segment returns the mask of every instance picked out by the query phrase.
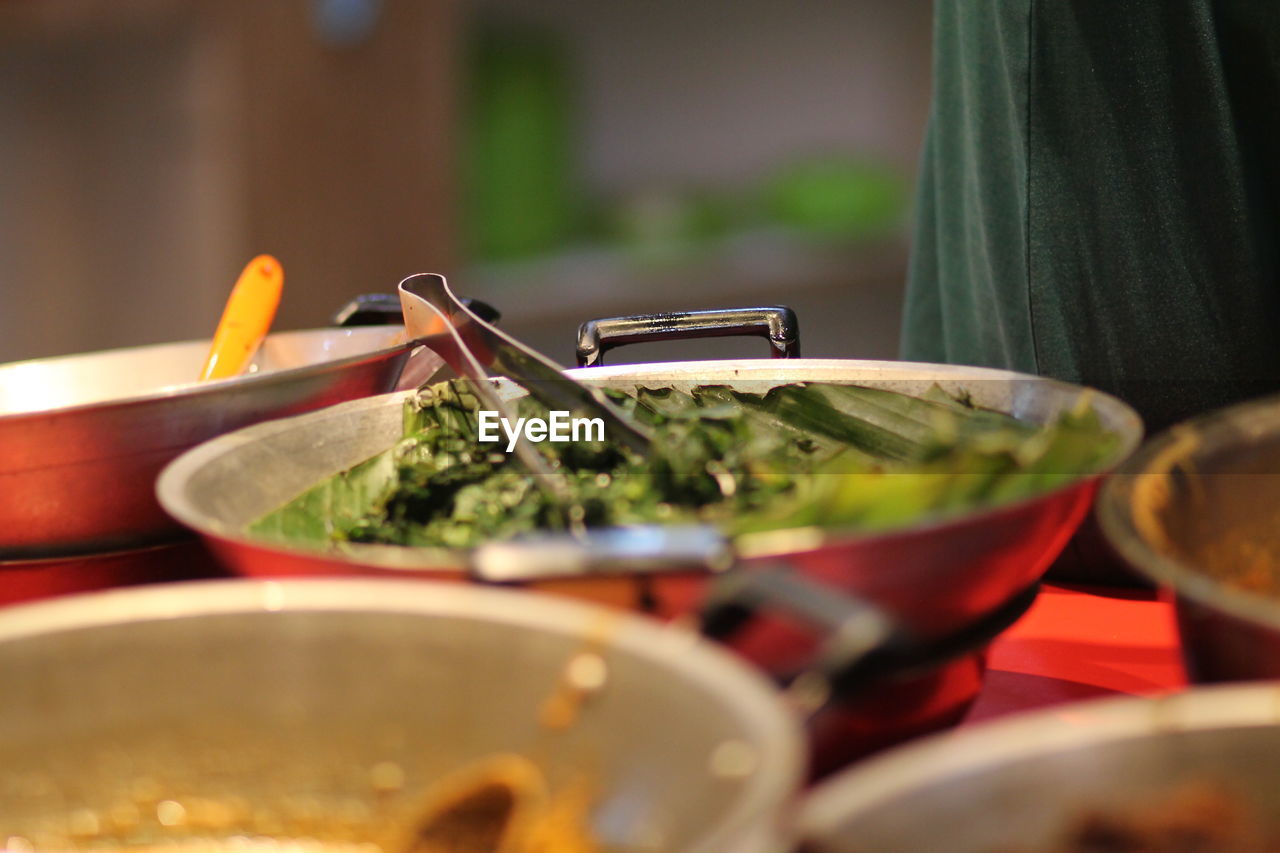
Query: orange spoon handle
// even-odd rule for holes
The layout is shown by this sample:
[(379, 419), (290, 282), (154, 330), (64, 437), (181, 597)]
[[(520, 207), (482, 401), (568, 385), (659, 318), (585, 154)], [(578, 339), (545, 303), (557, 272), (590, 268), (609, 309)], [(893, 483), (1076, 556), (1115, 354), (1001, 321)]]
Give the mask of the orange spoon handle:
[(210, 351), (200, 375), (201, 381), (235, 376), (242, 372), (252, 358), (271, 325), (280, 300), (284, 277), (282, 267), (276, 259), (269, 255), (261, 255), (254, 258), (245, 268), (238, 279), (229, 298), (214, 336)]

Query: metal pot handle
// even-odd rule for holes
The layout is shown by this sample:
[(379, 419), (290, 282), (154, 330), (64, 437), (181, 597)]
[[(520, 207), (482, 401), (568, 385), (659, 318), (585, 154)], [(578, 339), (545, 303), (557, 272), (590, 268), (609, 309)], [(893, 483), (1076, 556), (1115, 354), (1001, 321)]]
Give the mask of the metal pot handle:
[(798, 321), (793, 310), (783, 305), (730, 309), (721, 309), (634, 315), (587, 321), (579, 327), (576, 354), (579, 367), (603, 365), (603, 356), (606, 351), (629, 343), (728, 336), (764, 336), (770, 343), (772, 356), (776, 358), (792, 358), (801, 356)]
[(827, 585), (808, 580), (783, 562), (772, 566), (741, 566), (732, 571), (733, 552), (720, 533), (708, 526), (643, 526), (590, 529), (579, 538), (558, 533), (536, 534), (480, 546), (471, 553), (471, 578), (484, 583), (521, 584), (595, 576), (631, 577), (642, 586), (659, 574), (693, 572), (712, 577), (697, 617), (701, 634), (718, 641), (730, 641), (764, 612), (780, 613), (812, 629), (823, 640), (802, 673), (784, 680), (787, 698), (797, 709), (811, 716), (829, 702), (850, 698), (882, 678), (904, 676), (933, 669), (961, 655), (986, 645), (1026, 612), (1039, 589), (1037, 584), (959, 631), (937, 638), (920, 638), (878, 606)]
[[(342, 327), (399, 324), (403, 322), (402, 308), (398, 294), (373, 293), (358, 295), (333, 315), (331, 322), (333, 326)], [(502, 316), (497, 309), (485, 302), (473, 299), (462, 299), (463, 303), (480, 318), (490, 323), (497, 323)]]
[(701, 630), (707, 636), (723, 642), (742, 630), (763, 610), (779, 611), (813, 627), (824, 638), (813, 661), (787, 684), (786, 693), (791, 705), (810, 716), (832, 701), (846, 700), (881, 678), (930, 670), (964, 653), (985, 645), (1019, 619), (1038, 595), (1038, 583), (1013, 598), (998, 610), (956, 633), (930, 640), (916, 637), (890, 615), (873, 604), (803, 578), (785, 567), (770, 569), (741, 570), (723, 576), (713, 584), (699, 614)]
[(740, 570), (722, 577), (712, 584), (699, 612), (701, 633), (722, 643), (730, 640), (764, 612), (779, 612), (808, 626), (823, 638), (816, 655), (804, 671), (792, 679), (785, 690), (791, 703), (806, 714), (813, 714), (834, 699), (847, 697), (892, 667), (887, 662), (900, 657), (914, 644), (908, 633), (885, 612), (870, 603), (800, 577), (786, 567)]

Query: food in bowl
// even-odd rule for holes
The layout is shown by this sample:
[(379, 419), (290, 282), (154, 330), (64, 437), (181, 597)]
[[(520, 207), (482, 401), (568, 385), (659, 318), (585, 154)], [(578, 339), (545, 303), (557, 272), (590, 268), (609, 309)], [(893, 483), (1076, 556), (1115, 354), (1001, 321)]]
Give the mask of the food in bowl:
[[(1269, 441), (1245, 441), (1223, 445), (1221, 435), (1193, 427), (1172, 429), (1148, 455), (1127, 491), (1129, 522), (1147, 548), (1185, 564), (1227, 588), (1280, 599), (1280, 491), (1270, 467), (1275, 451)], [(1218, 416), (1229, 426), (1232, 409)], [(1251, 404), (1234, 411), (1246, 414)]]
[[(1197, 564), (1213, 577), (1234, 588), (1271, 597), (1280, 597), (1280, 534), (1275, 530), (1227, 530), (1218, 537), (1198, 544), (1192, 555)], [(1274, 522), (1280, 522), (1280, 512)]]
[(51, 818), (40, 835), (3, 837), (5, 853), (81, 850), (213, 853), (228, 851), (310, 851), (322, 853), (601, 853), (590, 827), (593, 788), (583, 777), (554, 788), (538, 764), (523, 755), (498, 753), (463, 767), (434, 782), (413, 806), (396, 812), (387, 803), (403, 785), (404, 769), (391, 762), (381, 762), (368, 770), (369, 802), (355, 797), (323, 809), (306, 797), (285, 798), (272, 804), (254, 803), (241, 796), (187, 797), (168, 791), (156, 778), (137, 777), (126, 786), (128, 793), (106, 809), (81, 808)]
[(1051, 853), (1260, 853), (1280, 849), (1280, 836), (1267, 828), (1259, 813), (1228, 784), (1219, 779), (1199, 778), (1178, 785), (1125, 809), (1100, 807), (1083, 813), (1064, 834), (1064, 839)]
[[(0, 675), (6, 688), (0, 721), (0, 849), (46, 851), (133, 849), (264, 849), (359, 849), (364, 853), (426, 853), (418, 838), (440, 840), (468, 814), (467, 803), (498, 803), (476, 831), (501, 827), (504, 835), (545, 840), (556, 852), (647, 850), (742, 851), (746, 839), (778, 835), (782, 810), (802, 779), (802, 732), (770, 683), (714, 645), (691, 634), (613, 611), (552, 598), (448, 584), (347, 581), (208, 582), (140, 587), (8, 609), (0, 620)], [(500, 853), (546, 853), (538, 849), (502, 848)]]
[[(503, 434), (494, 442), (480, 441), (483, 407), (466, 381), (455, 380), (428, 387), (405, 403), (403, 439), (382, 454), (322, 482), (250, 525), (252, 535), (274, 541), (308, 545), (351, 542), (430, 547), (464, 548), (541, 529), (659, 523), (709, 523), (732, 535), (810, 526), (881, 530), (1028, 498), (1099, 469), (1113, 453), (1120, 438), (1102, 427), (1086, 398), (1045, 426), (976, 406), (935, 386), (920, 397), (856, 385), (818, 382), (785, 384), (753, 391), (710, 384), (686, 388), (637, 386), (631, 393), (605, 392), (655, 436), (648, 454), (634, 453), (588, 432), (563, 443), (540, 441), (537, 449), (563, 478), (569, 500), (558, 499), (530, 477)], [(530, 396), (513, 401), (519, 417), (548, 420), (550, 413)]]
[[(1266, 825), (1260, 809), (1222, 779), (1207, 776), (1188, 780), (1150, 794), (1125, 807), (1097, 804), (1085, 808), (1068, 818), (1061, 830), (1054, 832), (1055, 838), (1043, 844), (996, 844), (984, 848), (984, 853), (1263, 853), (1280, 849), (1280, 836)], [(803, 853), (824, 853), (838, 849), (862, 853), (855, 843), (851, 847), (811, 844), (802, 848)], [(901, 850), (919, 850), (916, 846), (906, 843)]]

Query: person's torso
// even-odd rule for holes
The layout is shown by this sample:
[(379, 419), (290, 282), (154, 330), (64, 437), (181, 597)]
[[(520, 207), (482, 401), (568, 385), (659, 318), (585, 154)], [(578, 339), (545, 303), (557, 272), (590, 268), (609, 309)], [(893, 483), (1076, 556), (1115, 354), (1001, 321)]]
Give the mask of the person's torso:
[(920, 205), (904, 331), (906, 358), (1000, 366), (1092, 384), (1132, 400), (1152, 426), (1280, 386), (1280, 300), (1276, 242), (1280, 235), (1280, 4), (1255, 0), (1088, 0), (938, 0), (935, 13), (935, 101), (923, 163)]

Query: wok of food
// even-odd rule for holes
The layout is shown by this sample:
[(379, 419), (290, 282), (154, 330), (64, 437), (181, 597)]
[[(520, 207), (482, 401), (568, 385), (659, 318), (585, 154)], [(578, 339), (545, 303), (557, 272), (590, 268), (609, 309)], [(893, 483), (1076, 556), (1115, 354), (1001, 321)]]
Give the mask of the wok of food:
[(799, 783), (802, 763), (798, 727), (765, 679), (691, 634), (602, 609), (503, 591), (427, 583), (228, 581), (149, 587), (13, 608), (0, 615), (0, 674), (7, 697), (0, 709), (0, 848), (14, 851), (256, 849), (358, 850), (367, 853), (622, 853), (663, 850), (739, 851), (777, 831), (777, 814)]
[[(1226, 780), (1205, 777), (1171, 785), (1166, 790), (1153, 792), (1137, 802), (1121, 807), (1100, 802), (1079, 808), (1076, 814), (1067, 816), (1061, 831), (1041, 845), (1022, 845), (1015, 839), (993, 844), (975, 853), (1266, 853), (1280, 849), (1280, 831), (1268, 826), (1261, 811)], [(836, 846), (806, 846), (804, 853), (845, 850), (855, 853), (870, 853), (873, 847), (862, 848), (851, 838)]]
[(1143, 446), (1105, 486), (1099, 498), (1098, 517), (1108, 540), (1135, 572), (1172, 591), (1183, 660), (1189, 679), (1202, 682), (1280, 678), (1280, 444), (1280, 399), (1271, 396), (1203, 415), (1171, 428)]
[[(465, 380), (433, 384), (405, 403), (403, 439), (386, 452), (320, 483), (250, 526), (252, 535), (294, 544), (361, 543), (460, 548), (543, 529), (563, 529), (577, 520), (589, 527), (651, 523), (710, 523), (732, 535), (808, 526), (878, 531), (1028, 498), (1097, 470), (1114, 455), (1120, 438), (1104, 428), (1085, 398), (1044, 426), (977, 406), (936, 386), (917, 397), (882, 389), (827, 382), (775, 384), (695, 385), (685, 389), (640, 385), (630, 393), (612, 389), (606, 394), (655, 437), (643, 455), (585, 429), (577, 436), (564, 424), (565, 443), (542, 442), (536, 446), (566, 486), (562, 496), (540, 486), (510, 451), (509, 437), (482, 422), (484, 407)], [(520, 419), (549, 421), (552, 414), (531, 395), (513, 401)]]
[(1274, 399), (1253, 402), (1208, 415), (1176, 427), (1155, 440), (1132, 459), (1124, 475), (1108, 490), (1103, 517), (1113, 541), (1128, 555), (1134, 565), (1182, 588), (1195, 575), (1207, 577), (1227, 588), (1273, 598), (1280, 597), (1280, 407)]
[[(1064, 832), (1064, 839), (1052, 849), (1052, 853), (1263, 853), (1280, 849), (1280, 831), (1266, 825), (1261, 812), (1225, 780), (1202, 778), (1175, 785), (1125, 809), (1099, 805), (1082, 813)], [(1015, 849), (991, 853), (1019, 853)]]
[(880, 850), (964, 853), (1251, 853), (1280, 849), (1280, 768), (1270, 758), (1280, 746), (1280, 724), (1276, 711), (1280, 693), (1274, 684), (1203, 688), (1163, 697), (1095, 700), (1021, 715), (920, 742), (866, 762), (819, 786), (803, 807), (800, 822), (808, 853), (855, 853)]

